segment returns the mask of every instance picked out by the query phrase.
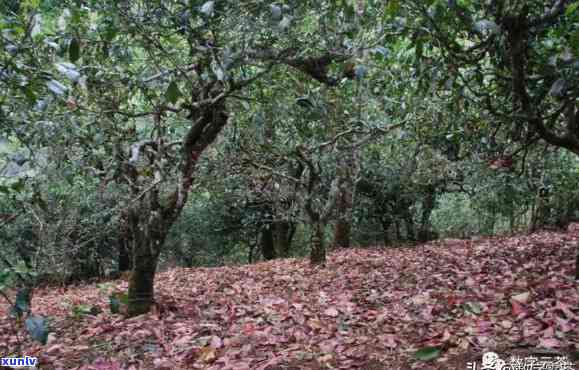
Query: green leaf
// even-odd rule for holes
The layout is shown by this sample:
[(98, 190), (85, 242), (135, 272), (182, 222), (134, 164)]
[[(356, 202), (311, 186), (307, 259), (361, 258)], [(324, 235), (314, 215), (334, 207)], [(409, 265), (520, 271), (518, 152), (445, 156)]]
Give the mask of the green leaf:
[(276, 21), (280, 21), (282, 18), (282, 10), (280, 6), (273, 4), (270, 5), (271, 16), (272, 20)]
[(47, 82), (47, 85), (48, 89), (56, 95), (62, 95), (68, 90), (66, 86), (63, 85), (59, 82), (55, 80), (50, 80), (52, 81)]
[(26, 319), (25, 323), (26, 329), (32, 338), (37, 341), (45, 345), (48, 337), (48, 329), (46, 321), (44, 317), (40, 316), (31, 316)]
[(284, 16), (283, 18), (278, 25), (281, 30), (284, 30), (290, 27), (292, 21), (292, 17), (290, 16)]
[(565, 11), (565, 15), (568, 16), (570, 16), (574, 14), (579, 7), (579, 2), (575, 2), (570, 5), (569, 5)]
[(361, 65), (357, 65), (355, 68), (355, 75), (358, 80), (359, 80), (365, 77), (367, 73), (367, 69), (365, 66)]
[(499, 31), (499, 27), (498, 26), (494, 21), (490, 20), (480, 20), (474, 24), (474, 27), (475, 31), (479, 32), (488, 31), (492, 33), (493, 34), (497, 33)]
[(169, 85), (166, 91), (165, 96), (167, 100), (173, 104), (175, 104), (182, 95), (178, 85), (175, 81), (172, 81)]
[(207, 1), (201, 6), (200, 11), (202, 13), (209, 17), (213, 16), (214, 12), (214, 8), (215, 2), (213, 1)]
[(70, 42), (69, 47), (69, 58), (72, 63), (76, 62), (80, 57), (80, 43), (78, 39), (77, 38), (73, 38)]
[(355, 9), (353, 5), (349, 4), (346, 2), (344, 2), (343, 7), (343, 9), (346, 20), (351, 21), (354, 19), (355, 15)]
[(20, 318), (26, 313), (30, 312), (31, 290), (26, 288), (22, 288), (17, 291), (16, 299), (14, 305), (11, 309), (11, 314), (18, 318)]
[(473, 314), (478, 315), (482, 312), (483, 308), (483, 307), (480, 303), (476, 302), (466, 302), (465, 305), (465, 311), (469, 312)]
[(24, 87), (24, 93), (29, 103), (32, 105), (36, 103), (37, 99), (36, 95), (31, 85), (26, 85), (28, 86)]
[(312, 108), (315, 106), (307, 96), (301, 96), (303, 97), (299, 97), (296, 99), (296, 103), (300, 106), (306, 108)]
[(441, 349), (437, 347), (424, 347), (416, 352), (414, 356), (415, 356), (416, 359), (423, 361), (430, 361), (435, 359), (439, 357), (441, 353)]
[(74, 315), (77, 316), (81, 316), (88, 315), (92, 313), (92, 309), (90, 305), (84, 304), (77, 304), (79, 305), (75, 305), (72, 310)]
[(112, 27), (108, 27), (110, 28), (107, 28), (103, 35), (103, 39), (108, 42), (111, 42), (116, 36), (118, 32), (116, 28)]
[(397, 15), (400, 8), (400, 4), (398, 0), (390, 0), (392, 1), (388, 1), (386, 6), (385, 13), (387, 16), (392, 17), (396, 16)]
[(559, 98), (563, 97), (567, 88), (567, 83), (565, 79), (561, 78), (560, 78), (553, 83), (549, 92), (550, 95), (555, 97), (559, 97)]
[(77, 81), (80, 77), (82, 75), (78, 71), (75, 65), (70, 63), (63, 62), (61, 63), (57, 63), (56, 62), (55, 67), (58, 71), (69, 79), (73, 81)]
[(120, 305), (121, 303), (117, 295), (114, 294), (109, 296), (109, 307), (112, 314), (119, 314), (120, 312)]

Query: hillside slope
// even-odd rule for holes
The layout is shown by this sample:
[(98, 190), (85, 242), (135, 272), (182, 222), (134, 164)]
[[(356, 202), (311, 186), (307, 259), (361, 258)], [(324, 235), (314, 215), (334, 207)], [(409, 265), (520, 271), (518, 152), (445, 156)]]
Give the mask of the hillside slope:
[[(576, 246), (579, 241), (579, 224), (568, 233), (546, 232), (507, 238), (491, 238), (474, 241), (450, 240), (404, 249), (353, 249), (331, 253), (326, 269), (312, 269), (306, 260), (289, 259), (238, 267), (178, 269), (159, 274), (156, 285), (158, 302), (157, 312), (127, 320), (109, 313), (106, 289), (125, 290), (126, 282), (116, 280), (107, 287), (91, 285), (57, 289), (46, 288), (36, 291), (33, 302), (33, 312), (53, 318), (53, 331), (46, 346), (24, 340), (22, 354), (39, 356), (45, 369), (262, 369), (450, 369), (463, 369), (486, 349), (507, 353), (515, 348), (551, 348), (561, 351), (578, 350), (579, 292), (573, 278)], [(12, 353), (19, 342), (6, 313), (5, 305), (0, 313), (0, 353)], [(441, 348), (440, 356), (429, 362), (416, 361), (413, 354), (424, 347)], [(99, 305), (104, 312), (96, 316), (72, 314), (74, 305)]]

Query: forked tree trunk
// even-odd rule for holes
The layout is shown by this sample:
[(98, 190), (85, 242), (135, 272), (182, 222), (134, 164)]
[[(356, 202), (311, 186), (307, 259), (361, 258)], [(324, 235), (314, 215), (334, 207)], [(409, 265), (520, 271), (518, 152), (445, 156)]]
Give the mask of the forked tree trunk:
[[(171, 227), (179, 216), (188, 199), (188, 195), (192, 185), (195, 168), (198, 160), (202, 153), (215, 139), (227, 122), (228, 117), (226, 113), (224, 101), (221, 100), (208, 107), (191, 109), (191, 117), (198, 117), (185, 136), (182, 151), (182, 162), (180, 168), (180, 178), (175, 191), (168, 196), (162, 198), (157, 187), (153, 187), (143, 195), (140, 187), (134, 186), (133, 191), (134, 195), (140, 197), (139, 202), (128, 209), (128, 223), (130, 228), (133, 257), (133, 269), (129, 284), (129, 290), (128, 294), (129, 302), (127, 312), (128, 316), (135, 316), (149, 312), (154, 302), (154, 279), (159, 256)], [(134, 185), (138, 176), (136, 168), (129, 163), (128, 171)], [(133, 155), (138, 154), (142, 148), (142, 144), (138, 143), (132, 149)], [(161, 119), (159, 114), (156, 119)]]

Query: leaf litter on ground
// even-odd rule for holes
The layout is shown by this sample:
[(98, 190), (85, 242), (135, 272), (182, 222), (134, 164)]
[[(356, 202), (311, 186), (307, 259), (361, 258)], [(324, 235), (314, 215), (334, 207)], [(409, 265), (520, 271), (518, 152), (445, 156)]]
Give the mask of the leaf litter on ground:
[[(433, 369), (466, 368), (466, 363), (488, 350), (507, 352), (519, 348), (535, 348), (569, 353), (578, 351), (579, 293), (574, 276), (575, 255), (579, 241), (579, 225), (572, 225), (569, 232), (542, 231), (533, 234), (468, 240), (448, 239), (408, 248), (372, 248), (331, 251), (326, 268), (312, 268), (305, 259), (283, 259), (249, 265), (214, 268), (177, 268), (158, 274), (155, 287), (157, 304), (152, 313), (129, 319), (110, 313), (108, 296), (94, 283), (64, 288), (49, 287), (37, 289), (32, 302), (32, 313), (51, 318), (51, 332), (44, 346), (26, 337), (24, 330), (15, 334), (6, 305), (0, 306), (0, 352), (10, 355), (16, 350), (19, 338), (24, 340), (21, 354), (40, 357), (40, 368), (90, 370), (135, 369), (263, 369)], [(74, 316), (70, 313), (75, 305), (98, 305), (101, 309), (97, 315)], [(116, 291), (127, 291), (127, 282), (120, 280), (110, 283)]]

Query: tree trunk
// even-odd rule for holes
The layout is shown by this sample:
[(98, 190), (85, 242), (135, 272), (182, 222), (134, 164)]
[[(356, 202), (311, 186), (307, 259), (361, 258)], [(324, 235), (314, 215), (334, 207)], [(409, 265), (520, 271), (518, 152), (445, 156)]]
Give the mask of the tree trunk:
[(312, 224), (313, 229), (312, 231), (311, 244), (311, 248), (310, 261), (311, 265), (325, 265), (326, 261), (326, 253), (324, 241), (324, 226), (322, 222), (318, 221)]
[(129, 284), (128, 299), (129, 301), (127, 315), (131, 317), (143, 314), (149, 312), (154, 302), (154, 281), (158, 260), (159, 254), (153, 251), (156, 241), (149, 240), (146, 244), (136, 247), (135, 259), (135, 263), (130, 277)]
[(124, 236), (120, 236), (118, 240), (118, 272), (130, 271), (132, 268), (130, 244), (129, 240)]
[(391, 245), (390, 244), (389, 230), (392, 224), (392, 218), (390, 217), (384, 216), (380, 218), (381, 226), (382, 224), (383, 241), (385, 246)]
[(434, 186), (429, 186), (426, 191), (422, 204), (422, 212), (421, 217), (420, 228), (418, 234), (418, 241), (422, 242), (426, 242), (431, 240), (432, 236), (430, 220), (430, 217), (435, 206), (436, 199), (436, 195)]
[(353, 215), (353, 205), (355, 189), (355, 178), (357, 177), (359, 168), (357, 157), (353, 151), (345, 149), (338, 157), (338, 170), (337, 175), (339, 178), (339, 193), (336, 200), (336, 207), (338, 218), (335, 223), (334, 228), (333, 245), (340, 248), (349, 248), (351, 244), (351, 227)]
[(402, 240), (401, 232), (400, 223), (399, 219), (396, 219), (395, 224), (395, 230), (396, 240), (398, 241)]
[(408, 209), (406, 209), (403, 214), (403, 218), (405, 223), (406, 233), (406, 238), (407, 240), (412, 242), (416, 241), (416, 237), (414, 222), (412, 215)]
[[(149, 312), (154, 303), (154, 279), (157, 267), (159, 256), (167, 236), (175, 218), (161, 213), (148, 211), (145, 206), (148, 197), (145, 197), (145, 200), (130, 210), (129, 221), (131, 233), (133, 268), (129, 282), (127, 315), (131, 317), (143, 314)], [(153, 193), (149, 196), (157, 195)]]
[(277, 221), (273, 223), (275, 249), (278, 255), (284, 257), (289, 257), (292, 240), (295, 232), (295, 224), (287, 221)]
[(273, 225), (268, 223), (261, 227), (261, 234), (260, 243), (262, 254), (265, 260), (272, 260), (276, 258), (276, 253), (273, 235)]
[(350, 222), (345, 220), (341, 218), (341, 219), (337, 220), (334, 227), (334, 238), (333, 245), (339, 248), (349, 248), (350, 246), (351, 225)]

